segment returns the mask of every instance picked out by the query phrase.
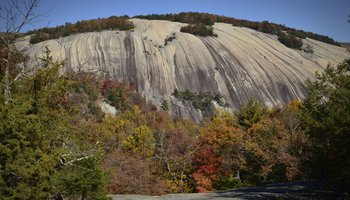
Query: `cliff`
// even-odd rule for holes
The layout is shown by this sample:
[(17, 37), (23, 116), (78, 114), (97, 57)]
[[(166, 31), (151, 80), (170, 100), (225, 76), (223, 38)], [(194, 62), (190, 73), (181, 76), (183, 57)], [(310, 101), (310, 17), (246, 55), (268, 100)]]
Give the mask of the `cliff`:
[[(251, 98), (256, 99), (271, 107), (283, 105), (295, 99), (303, 99), (307, 94), (304, 84), (305, 80), (314, 77), (315, 71), (322, 71), (328, 63), (335, 64), (342, 61), (350, 55), (344, 48), (327, 44), (311, 39), (303, 39), (304, 45), (308, 45), (312, 48), (313, 53), (287, 48), (277, 40), (277, 36), (266, 34), (247, 28), (235, 27), (229, 24), (217, 23), (212, 27), (219, 37), (200, 37), (180, 32), (180, 28), (187, 24), (158, 20), (152, 20), (132, 19), (135, 25), (135, 29), (131, 31), (111, 31), (83, 33), (35, 44), (29, 44), (29, 37), (22, 41), (17, 42), (17, 48), (26, 50), (30, 58), (27, 65), (33, 67), (37, 66), (36, 58), (41, 57), (45, 46), (49, 47), (54, 58), (66, 61), (66, 69), (70, 71), (88, 71), (102, 74), (118, 81), (135, 84), (136, 88), (159, 108), (163, 100), (167, 100), (170, 105), (170, 112), (174, 115), (186, 118), (190, 118), (200, 121), (205, 113), (193, 107), (190, 102), (181, 102), (171, 95), (175, 89), (182, 91), (187, 89), (193, 92), (206, 91), (221, 94), (227, 106), (235, 110)], [(165, 39), (175, 37), (165, 45)]]

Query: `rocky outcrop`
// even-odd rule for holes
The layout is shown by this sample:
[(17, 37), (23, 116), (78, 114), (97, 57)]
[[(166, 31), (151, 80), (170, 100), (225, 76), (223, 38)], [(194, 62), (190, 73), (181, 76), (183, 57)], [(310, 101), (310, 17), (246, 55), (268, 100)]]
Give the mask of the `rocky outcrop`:
[[(322, 70), (329, 63), (335, 64), (342, 61), (350, 55), (345, 48), (334, 46), (310, 39), (303, 39), (304, 45), (309, 45), (314, 53), (308, 53), (286, 47), (278, 41), (276, 36), (263, 33), (247, 28), (235, 27), (229, 24), (217, 23), (212, 27), (219, 37), (199, 37), (186, 33), (181, 33), (180, 28), (186, 24), (167, 21), (132, 19), (135, 25), (135, 29), (131, 31), (110, 31), (83, 33), (31, 45), (28, 40), (17, 42), (17, 48), (22, 49), (27, 49), (31, 59), (27, 66), (36, 67), (36, 57), (41, 57), (44, 46), (48, 46), (54, 58), (66, 60), (67, 70), (82, 71), (91, 71), (103, 74), (118, 81), (132, 83), (136, 85), (138, 91), (160, 108), (162, 100), (169, 100), (172, 114), (186, 118), (201, 120), (203, 113), (186, 102), (179, 101), (171, 95), (174, 89), (183, 90), (187, 89), (194, 92), (205, 91), (221, 94), (228, 106), (233, 109), (237, 109), (251, 98), (259, 100), (269, 106), (279, 106), (287, 103), (294, 99), (303, 99), (307, 94), (304, 84), (305, 79), (314, 78), (314, 72)], [(165, 44), (165, 39), (172, 37), (176, 38)]]

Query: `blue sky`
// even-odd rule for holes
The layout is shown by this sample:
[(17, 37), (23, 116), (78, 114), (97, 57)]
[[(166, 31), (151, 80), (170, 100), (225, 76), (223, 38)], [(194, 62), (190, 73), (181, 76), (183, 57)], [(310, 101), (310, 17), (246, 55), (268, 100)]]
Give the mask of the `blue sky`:
[(338, 41), (346, 41), (350, 42), (350, 23), (347, 22), (350, 11), (350, 0), (127, 0), (125, 1), (119, 0), (41, 0), (38, 12), (47, 14), (39, 20), (24, 29), (28, 30), (48, 25), (53, 26), (64, 24), (66, 22), (73, 22), (84, 19), (91, 19), (99, 17), (108, 17), (112, 15), (122, 15), (126, 14), (130, 16), (145, 14), (155, 13), (159, 14), (164, 13), (176, 13), (184, 11), (192, 11), (205, 12), (229, 16), (237, 18), (258, 21), (266, 20), (295, 28), (330, 36)]

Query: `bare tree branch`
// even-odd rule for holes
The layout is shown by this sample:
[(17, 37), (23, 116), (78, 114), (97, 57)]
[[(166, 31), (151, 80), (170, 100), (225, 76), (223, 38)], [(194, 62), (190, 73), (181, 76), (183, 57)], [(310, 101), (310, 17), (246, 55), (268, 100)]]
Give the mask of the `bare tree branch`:
[[(39, 16), (34, 14), (34, 10), (39, 4), (40, 0), (27, 0), (23, 1), (17, 0), (8, 0), (7, 3), (0, 5), (0, 10), (5, 14), (0, 14), (0, 19), (4, 21), (5, 26), (5, 30), (0, 30), (0, 31), (4, 31), (0, 38), (4, 44), (7, 52), (7, 58), (4, 58), (4, 60), (7, 60), (5, 67), (4, 82), (4, 91), (5, 105), (11, 102), (11, 98), (10, 91), (11, 91), (10, 80), (9, 81), (12, 54), (17, 50), (14, 44), (19, 34), (23, 27)], [(24, 72), (20, 73), (20, 76), (22, 76)]]
[[(37, 7), (39, 2), (39, 0), (32, 0), (30, 3), (30, 4), (29, 8), (24, 12), (26, 13), (23, 13), (23, 18), (22, 22), (18, 25), (19, 26), (15, 28), (17, 34), (18, 32), (19, 34), (20, 30), (24, 27), (23, 26), (29, 23), (34, 19), (36, 18), (35, 14), (33, 18), (33, 9)], [(21, 12), (19, 8), (18, 11), (22, 13), (22, 10)]]

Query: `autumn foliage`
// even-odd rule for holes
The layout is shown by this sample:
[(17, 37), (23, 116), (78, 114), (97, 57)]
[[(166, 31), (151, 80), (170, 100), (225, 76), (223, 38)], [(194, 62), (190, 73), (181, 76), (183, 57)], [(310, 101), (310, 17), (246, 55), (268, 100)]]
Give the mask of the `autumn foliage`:
[(128, 30), (134, 28), (134, 24), (130, 21), (129, 21), (127, 16), (118, 17), (116, 16), (112, 16), (108, 18), (101, 18), (89, 20), (85, 20), (79, 21), (74, 24), (70, 23), (63, 25), (51, 28), (43, 28), (36, 30), (30, 31), (25, 34), (32, 35), (29, 43), (33, 44), (41, 42), (46, 40), (60, 38), (58, 37), (63, 37), (78, 33), (90, 32), (106, 30), (119, 30), (123, 31)]
[[(248, 101), (240, 110), (234, 113), (226, 110), (216, 110), (215, 114), (199, 125), (189, 121), (170, 117), (167, 111), (171, 108), (171, 104), (161, 111), (135, 91), (133, 84), (124, 84), (89, 73), (68, 73), (60, 76), (60, 70), (64, 63), (52, 61), (48, 48), (44, 57), (40, 60), (41, 66), (36, 72), (24, 79), (13, 83), (11, 94), (13, 101), (8, 105), (0, 104), (0, 114), (2, 118), (0, 122), (0, 195), (9, 199), (47, 199), (51, 196), (88, 199), (106, 199), (105, 193), (160, 195), (170, 193), (203, 192), (264, 184), (313, 178), (328, 180), (345, 186), (349, 185), (349, 77), (349, 59), (336, 67), (328, 66), (323, 74), (317, 74), (315, 82), (307, 81), (310, 95), (304, 102), (294, 101), (284, 107), (271, 109), (253, 100)], [(195, 94), (188, 91), (177, 93), (177, 97), (193, 100), (202, 97), (219, 98), (215, 95)], [(113, 114), (103, 112), (100, 105), (101, 101), (115, 107), (117, 112)], [(3, 93), (0, 93), (0, 100), (4, 100)]]
[(302, 39), (306, 38), (306, 37), (320, 41), (330, 44), (340, 46), (340, 44), (330, 37), (310, 32), (306, 32), (302, 30), (298, 30), (293, 28), (287, 27), (284, 25), (274, 23), (266, 21), (257, 22), (229, 17), (218, 15), (206, 13), (190, 12), (183, 12), (176, 14), (161, 14), (139, 15), (134, 18), (140, 18), (154, 20), (166, 20), (185, 23), (192, 24), (201, 23), (210, 26), (214, 25), (217, 22), (231, 24), (234, 26), (245, 27), (249, 28), (266, 33), (271, 34), (277, 35), (282, 32), (285, 32), (294, 37)]

